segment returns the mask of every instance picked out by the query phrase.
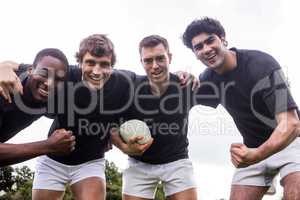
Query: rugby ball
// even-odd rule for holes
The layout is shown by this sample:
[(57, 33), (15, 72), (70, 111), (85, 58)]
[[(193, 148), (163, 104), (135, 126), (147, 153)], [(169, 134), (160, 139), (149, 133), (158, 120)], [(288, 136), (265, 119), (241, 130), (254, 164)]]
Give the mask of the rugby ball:
[(133, 119), (135, 120), (131, 120), (124, 122), (126, 123), (121, 124), (120, 129), (120, 134), (123, 140), (127, 143), (128, 143), (130, 138), (136, 136), (143, 136), (143, 139), (138, 141), (139, 144), (144, 144), (146, 143), (152, 138), (151, 135), (149, 128), (146, 123), (140, 120), (139, 120)]

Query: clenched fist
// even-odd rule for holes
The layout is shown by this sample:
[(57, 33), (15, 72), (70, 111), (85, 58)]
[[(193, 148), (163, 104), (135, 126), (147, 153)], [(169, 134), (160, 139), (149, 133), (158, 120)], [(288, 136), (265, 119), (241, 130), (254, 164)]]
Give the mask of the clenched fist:
[(68, 131), (64, 129), (58, 129), (53, 132), (53, 134), (46, 140), (47, 144), (47, 148), (49, 149), (49, 153), (52, 154), (60, 154), (58, 155), (64, 154), (68, 154), (74, 150), (75, 148), (75, 136), (73, 136), (71, 131)]
[(260, 156), (257, 152), (257, 149), (255, 148), (249, 148), (245, 145), (240, 143), (234, 143), (233, 145), (232, 143), (230, 150), (231, 156), (231, 160), (234, 166), (238, 168), (248, 167), (249, 166), (253, 164), (257, 163), (261, 161)]

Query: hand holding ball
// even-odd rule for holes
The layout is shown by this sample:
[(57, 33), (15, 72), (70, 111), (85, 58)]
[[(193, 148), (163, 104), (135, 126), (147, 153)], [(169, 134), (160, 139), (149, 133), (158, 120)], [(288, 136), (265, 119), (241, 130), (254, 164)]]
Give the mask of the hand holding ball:
[(120, 134), (123, 140), (127, 143), (128, 143), (130, 138), (138, 136), (142, 136), (144, 138), (138, 141), (139, 144), (145, 144), (152, 138), (151, 135), (150, 131), (146, 123), (140, 120), (129, 120), (121, 125), (120, 128)]

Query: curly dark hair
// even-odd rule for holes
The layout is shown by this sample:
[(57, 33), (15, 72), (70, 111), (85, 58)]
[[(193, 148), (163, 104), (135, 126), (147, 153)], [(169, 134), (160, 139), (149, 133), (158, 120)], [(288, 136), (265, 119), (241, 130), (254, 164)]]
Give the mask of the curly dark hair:
[(215, 34), (220, 38), (225, 37), (225, 31), (223, 27), (219, 21), (218, 20), (207, 17), (203, 17), (203, 18), (195, 20), (188, 25), (182, 37), (182, 38), (184, 45), (191, 49), (193, 49), (192, 44), (192, 42), (191, 42), (194, 37), (202, 33)]
[(92, 56), (100, 57), (103, 56), (112, 56), (111, 59), (111, 63), (113, 67), (116, 62), (116, 55), (114, 50), (114, 46), (112, 42), (106, 35), (102, 34), (93, 34), (83, 39), (80, 44), (79, 49), (75, 56), (77, 60), (77, 62), (82, 63), (83, 57), (88, 51)]

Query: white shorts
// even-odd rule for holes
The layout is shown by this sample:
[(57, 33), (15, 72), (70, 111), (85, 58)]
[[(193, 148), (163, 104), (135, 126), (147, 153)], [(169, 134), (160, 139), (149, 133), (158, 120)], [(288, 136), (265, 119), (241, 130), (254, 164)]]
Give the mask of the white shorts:
[(124, 170), (123, 175), (123, 194), (137, 197), (153, 199), (155, 194), (158, 183), (161, 182), (163, 186), (166, 197), (171, 195), (188, 189), (197, 187), (194, 177), (192, 162), (188, 159), (183, 159), (168, 163), (164, 164), (149, 164), (138, 161), (132, 158), (129, 158), (129, 164), (128, 168)]
[(281, 180), (286, 176), (291, 173), (300, 171), (300, 139), (298, 136), (291, 144), (281, 151), (262, 161), (258, 163), (245, 168), (236, 169), (232, 182), (233, 185), (241, 185), (262, 186), (271, 186), (274, 178), (279, 172), (280, 174)]
[(64, 191), (67, 183), (71, 185), (82, 180), (86, 178), (93, 177), (98, 177), (104, 180), (105, 184), (105, 159), (102, 158), (90, 161), (82, 164), (76, 165), (66, 165), (58, 162), (46, 156), (40, 156), (37, 161), (33, 183), (33, 189), (40, 189), (60, 191)]

